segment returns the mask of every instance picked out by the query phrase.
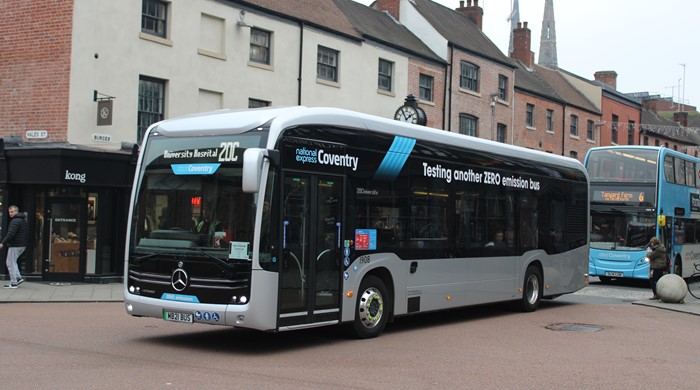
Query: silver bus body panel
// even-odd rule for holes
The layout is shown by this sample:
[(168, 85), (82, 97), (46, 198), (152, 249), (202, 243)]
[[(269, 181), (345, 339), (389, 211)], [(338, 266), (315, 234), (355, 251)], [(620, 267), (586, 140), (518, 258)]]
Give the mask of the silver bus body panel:
[[(361, 262), (362, 255), (358, 256), (345, 271), (341, 286), (340, 322), (352, 322), (355, 317), (355, 305), (363, 277), (377, 268), (387, 268), (393, 279), (393, 315), (408, 315), (408, 298), (421, 297), (420, 308), (416, 313), (488, 303), (520, 299), (523, 277), (528, 266), (534, 262), (539, 262), (543, 269), (544, 284), (551, 286), (543, 291), (545, 297), (574, 292), (586, 286), (584, 277), (588, 271), (588, 245), (554, 256), (538, 250), (518, 256), (500, 258), (491, 265), (489, 279), (483, 280), (483, 264), (495, 258), (460, 258), (413, 260), (402, 260), (392, 253), (372, 253), (366, 263)], [(151, 126), (144, 137), (144, 145), (152, 131), (173, 136), (190, 136), (238, 134), (270, 122), (266, 148), (274, 149), (286, 129), (296, 126), (319, 124), (407, 137), (477, 150), (488, 150), (493, 153), (519, 157), (528, 162), (569, 168), (582, 172), (588, 181), (588, 173), (578, 160), (552, 154), (538, 152), (510, 145), (335, 108), (310, 108), (299, 106), (284, 108), (245, 110), (222, 110), (161, 121)], [(258, 200), (256, 211), (250, 301), (243, 305), (221, 305), (189, 303), (142, 297), (128, 292), (129, 233), (125, 243), (124, 291), (125, 305), (133, 308), (128, 315), (162, 318), (164, 310), (187, 312), (204, 311), (220, 313), (221, 322), (201, 321), (194, 322), (266, 330), (293, 330), (334, 324), (339, 321), (330, 321), (277, 328), (279, 274), (262, 270), (258, 260), (262, 206)], [(259, 194), (264, 193), (269, 171), (269, 161), (264, 161)], [(134, 188), (139, 184), (143, 156), (142, 152), (138, 158)], [(137, 191), (132, 191), (129, 215), (133, 215), (134, 199)], [(416, 274), (410, 274), (410, 267), (413, 262), (418, 263)], [(475, 269), (479, 269), (480, 279), (473, 277)], [(571, 267), (572, 259), (580, 259), (575, 265)], [(127, 228), (131, 231), (131, 218)]]
[[(210, 313), (209, 320), (205, 318), (198, 319), (196, 317), (194, 322), (216, 325), (222, 325), (263, 330), (276, 330), (277, 295), (276, 290), (271, 293), (269, 286), (278, 286), (278, 274), (261, 270), (253, 270), (251, 290), (251, 297), (255, 297), (246, 304), (226, 305), (207, 304), (184, 302), (144, 297), (125, 292), (125, 305), (131, 305), (133, 309), (127, 313), (136, 316), (163, 318), (163, 310), (188, 313)], [(213, 312), (218, 314), (219, 320), (214, 319)]]

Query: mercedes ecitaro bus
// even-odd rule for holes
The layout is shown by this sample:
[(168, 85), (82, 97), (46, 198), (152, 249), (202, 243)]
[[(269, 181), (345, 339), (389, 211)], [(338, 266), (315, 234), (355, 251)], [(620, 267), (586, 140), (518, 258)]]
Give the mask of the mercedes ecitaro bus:
[(206, 323), (275, 332), (345, 323), (360, 338), (375, 337), (395, 317), (494, 302), (515, 301), (523, 311), (535, 311), (541, 300), (580, 290), (588, 281), (589, 176), (577, 160), (340, 109), (295, 107), (219, 111), (162, 121), (150, 127), (143, 141), (131, 203), (125, 266), (125, 303), (127, 314), (188, 323)]

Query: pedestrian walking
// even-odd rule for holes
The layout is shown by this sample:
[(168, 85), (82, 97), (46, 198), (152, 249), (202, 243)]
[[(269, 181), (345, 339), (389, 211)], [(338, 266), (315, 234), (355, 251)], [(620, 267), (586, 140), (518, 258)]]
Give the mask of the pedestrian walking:
[(18, 258), (25, 250), (28, 240), (28, 229), (26, 219), (26, 213), (21, 213), (16, 205), (11, 205), (8, 209), (8, 213), (11, 219), (8, 228), (7, 233), (0, 243), (0, 249), (8, 247), (6, 263), (10, 277), (10, 284), (3, 286), (7, 288), (15, 289), (25, 281), (21, 276), (17, 262)]
[(652, 237), (647, 250), (647, 257), (650, 263), (650, 286), (654, 295), (649, 300), (657, 300), (659, 299), (656, 288), (659, 280), (664, 274), (669, 264), (666, 248), (657, 237)]

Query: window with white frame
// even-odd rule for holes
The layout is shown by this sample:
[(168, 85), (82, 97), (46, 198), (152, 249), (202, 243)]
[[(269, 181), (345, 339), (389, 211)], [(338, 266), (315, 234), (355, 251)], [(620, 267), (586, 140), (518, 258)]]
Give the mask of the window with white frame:
[(423, 74), (419, 74), (419, 99), (425, 101), (433, 101), (433, 90), (434, 78), (431, 76)]
[(141, 142), (146, 131), (150, 125), (164, 119), (165, 80), (141, 76), (139, 80), (138, 107), (137, 142)]
[(508, 79), (507, 77), (503, 75), (499, 75), (498, 78), (498, 98), (501, 100), (506, 101), (507, 99)]
[(271, 106), (271, 102), (259, 99), (248, 98), (248, 108), (255, 108), (266, 107)]
[(546, 113), (546, 132), (554, 133), (553, 127), (554, 115), (554, 111), (550, 109), (548, 109)]
[(459, 114), (459, 130), (460, 134), (468, 135), (476, 137), (478, 136), (478, 118), (474, 116), (466, 114)]
[(612, 117), (611, 138), (611, 142), (617, 144), (618, 142), (618, 124), (619, 118), (618, 116), (613, 114)]
[(635, 122), (633, 121), (629, 121), (628, 124), (628, 145), (633, 145), (634, 143), (634, 132)]
[(167, 18), (168, 2), (156, 0), (142, 0), (142, 15), (141, 30), (142, 32), (164, 38), (167, 38)]
[(595, 139), (594, 130), (594, 124), (593, 120), (588, 120), (587, 123), (587, 139), (589, 140), (593, 140)]
[(571, 115), (570, 118), (570, 135), (573, 136), (578, 136), (578, 117), (575, 115)]
[(338, 68), (339, 52), (335, 50), (325, 47), (318, 45), (317, 64), (317, 78), (324, 80), (335, 82), (338, 82)]
[(527, 103), (529, 104), (526, 104), (526, 126), (529, 127), (534, 127), (534, 112), (535, 106), (532, 104)]
[(506, 125), (502, 123), (498, 123), (497, 126), (497, 130), (496, 139), (497, 141), (502, 143), (506, 143), (507, 131), (507, 127)]
[(465, 61), (461, 61), (460, 74), (460, 87), (471, 91), (478, 92), (479, 90), (479, 67), (471, 63)]
[(384, 91), (392, 91), (392, 87), (393, 63), (389, 61), (383, 59), (379, 59), (378, 64), (378, 89)]
[(255, 28), (251, 28), (250, 37), (250, 41), (249, 58), (251, 62), (259, 63), (261, 64), (270, 65), (271, 61), (271, 32)]

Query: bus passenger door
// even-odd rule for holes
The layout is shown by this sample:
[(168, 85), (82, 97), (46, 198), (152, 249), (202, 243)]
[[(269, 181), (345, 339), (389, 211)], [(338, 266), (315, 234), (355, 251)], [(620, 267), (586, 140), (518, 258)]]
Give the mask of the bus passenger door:
[(284, 176), (282, 243), (283, 252), (280, 275), (280, 327), (339, 320), (339, 291), (341, 271), (341, 259), (340, 240), (343, 220), (342, 216), (344, 178), (336, 176), (303, 174), (294, 172), (287, 172)]

